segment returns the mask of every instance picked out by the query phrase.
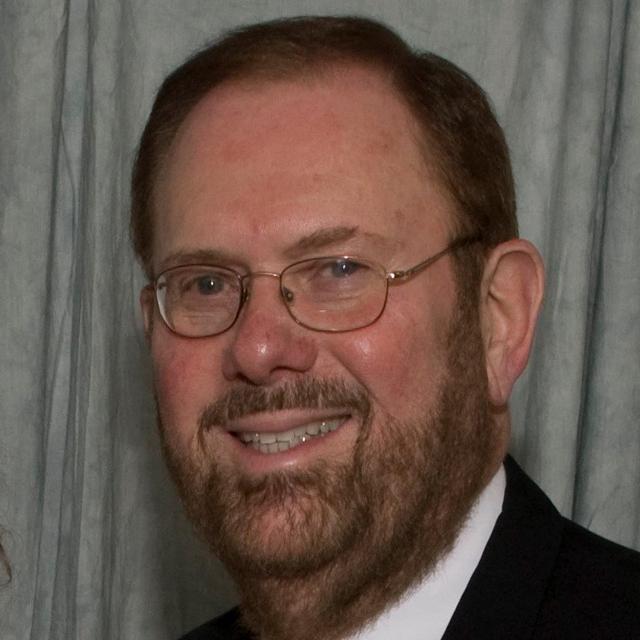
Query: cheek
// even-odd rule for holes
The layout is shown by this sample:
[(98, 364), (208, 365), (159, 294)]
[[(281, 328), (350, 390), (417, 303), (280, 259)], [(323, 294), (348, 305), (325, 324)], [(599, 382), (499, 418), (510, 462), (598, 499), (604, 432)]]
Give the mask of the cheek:
[(341, 351), (343, 364), (358, 381), (365, 386), (376, 402), (384, 410), (399, 418), (405, 407), (408, 411), (415, 407), (417, 399), (426, 399), (431, 391), (436, 389), (442, 373), (442, 364), (444, 360), (443, 333), (433, 320), (422, 314), (415, 320), (401, 314), (402, 309), (395, 312), (386, 312), (382, 319), (367, 329), (353, 333), (350, 340)]
[(217, 397), (216, 357), (211, 355), (211, 349), (201, 341), (190, 340), (178, 337), (158, 329), (154, 334), (151, 343), (155, 389), (160, 413), (168, 438), (188, 439), (196, 433), (198, 420), (205, 406)]

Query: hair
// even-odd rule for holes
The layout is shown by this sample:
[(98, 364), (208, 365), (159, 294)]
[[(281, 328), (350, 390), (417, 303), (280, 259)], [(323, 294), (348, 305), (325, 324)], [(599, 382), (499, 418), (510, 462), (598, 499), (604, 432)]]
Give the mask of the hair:
[(255, 80), (303, 79), (346, 64), (357, 64), (374, 68), (389, 79), (399, 98), (404, 101), (419, 124), (423, 137), (421, 141), (426, 162), (433, 166), (456, 206), (454, 229), (459, 234), (480, 236), (482, 242), (469, 250), (456, 252), (459, 279), (479, 283), (486, 249), (517, 236), (514, 187), (507, 145), (485, 93), (467, 74), (450, 62), (432, 53), (412, 50), (398, 35), (380, 23), (360, 17), (298, 17), (257, 24), (232, 31), (194, 55), (165, 79), (158, 92), (140, 142), (133, 170), (132, 184), (131, 229), (134, 249), (148, 276), (152, 278), (153, 202), (154, 185), (177, 131), (196, 104), (215, 88), (223, 84)]

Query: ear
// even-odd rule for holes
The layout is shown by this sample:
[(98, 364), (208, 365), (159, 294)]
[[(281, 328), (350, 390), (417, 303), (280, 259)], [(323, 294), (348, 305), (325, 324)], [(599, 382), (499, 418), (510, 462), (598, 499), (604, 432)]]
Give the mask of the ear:
[(530, 242), (520, 239), (514, 239), (499, 245), (493, 249), (486, 262), (481, 289), (481, 316), (489, 389), (489, 397), (492, 404), (498, 407), (506, 405), (516, 380), (525, 368), (532, 345), (535, 328), (544, 290), (544, 268), (540, 254)]
[(155, 308), (155, 297), (153, 288), (149, 285), (142, 288), (139, 299), (141, 308), (144, 327), (145, 336), (148, 342), (150, 341), (151, 335), (153, 328), (153, 323)]

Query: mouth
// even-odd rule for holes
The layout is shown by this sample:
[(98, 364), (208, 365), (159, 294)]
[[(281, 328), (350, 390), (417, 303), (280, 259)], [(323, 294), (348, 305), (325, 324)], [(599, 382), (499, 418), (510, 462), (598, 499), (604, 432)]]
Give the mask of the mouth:
[(311, 421), (287, 430), (277, 432), (273, 431), (254, 431), (248, 430), (236, 431), (230, 433), (246, 446), (265, 454), (281, 453), (300, 446), (313, 440), (324, 436), (337, 430), (350, 418), (347, 414), (339, 416)]

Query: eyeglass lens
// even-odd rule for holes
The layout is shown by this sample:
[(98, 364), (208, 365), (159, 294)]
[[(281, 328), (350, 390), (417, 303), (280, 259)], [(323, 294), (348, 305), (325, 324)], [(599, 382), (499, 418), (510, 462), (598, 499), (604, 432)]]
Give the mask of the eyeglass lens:
[[(282, 298), (293, 318), (310, 329), (332, 331), (342, 331), (363, 327), (377, 319), (385, 306), (387, 287), (386, 274), (382, 269), (363, 261), (340, 257), (332, 257), (306, 260), (290, 266), (279, 275)], [(161, 312), (168, 325), (179, 334), (195, 337), (222, 333), (234, 323), (243, 300), (243, 280), (251, 278), (252, 274), (241, 276), (232, 270), (214, 266), (186, 266), (169, 270), (158, 279), (157, 294)]]

